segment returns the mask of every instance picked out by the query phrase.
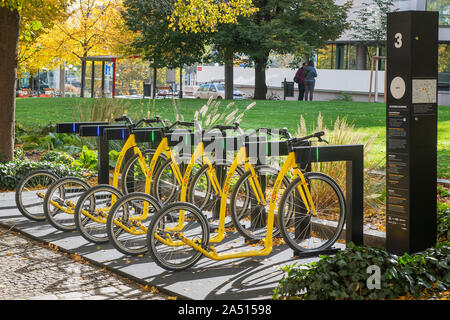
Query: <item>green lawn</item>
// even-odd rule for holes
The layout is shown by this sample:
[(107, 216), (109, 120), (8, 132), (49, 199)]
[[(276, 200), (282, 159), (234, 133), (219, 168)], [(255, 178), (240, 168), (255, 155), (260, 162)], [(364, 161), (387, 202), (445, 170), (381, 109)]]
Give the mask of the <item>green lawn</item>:
[[(384, 126), (385, 116), (385, 109), (384, 104), (378, 103), (318, 101), (307, 102), (289, 101), (257, 101), (255, 106), (247, 112), (242, 125), (246, 128), (254, 128), (263, 126), (280, 127), (286, 127), (292, 130), (296, 129), (302, 114), (308, 124), (316, 122), (319, 112), (321, 112), (327, 125), (331, 125), (337, 117), (347, 116), (350, 123), (354, 122), (356, 127), (369, 128)], [(87, 105), (92, 104), (94, 99), (86, 98), (17, 98), (16, 116), (17, 122), (27, 126), (33, 124), (47, 124), (51, 121), (53, 122), (73, 121), (72, 111), (72, 106), (78, 104)], [(145, 114), (148, 106), (152, 108), (152, 100), (127, 99), (129, 100), (120, 99), (128, 104), (128, 114), (139, 116)], [(191, 119), (195, 111), (199, 109), (205, 104), (207, 100), (193, 99), (181, 99), (180, 112), (185, 115), (185, 120)], [(156, 113), (171, 120), (175, 118), (171, 99), (158, 99), (156, 103)], [(234, 106), (242, 110), (252, 101), (235, 101)], [(223, 101), (220, 108), (224, 108), (230, 101)], [(450, 109), (446, 114), (446, 120), (450, 120)]]
[[(385, 149), (385, 125), (386, 109), (383, 103), (350, 102), (334, 101), (257, 101), (255, 106), (247, 112), (241, 123), (244, 129), (263, 127), (281, 128), (286, 127), (292, 132), (296, 131), (302, 115), (305, 119), (308, 129), (312, 130), (316, 124), (319, 111), (322, 115), (324, 123), (328, 128), (332, 128), (337, 117), (346, 117), (348, 122), (368, 134), (379, 134), (369, 156), (369, 160), (379, 160), (384, 157)], [(60, 122), (73, 121), (73, 114), (77, 109), (72, 106), (81, 104), (83, 108), (93, 103), (95, 99), (85, 98), (17, 98), (16, 121), (25, 126)], [(445, 178), (450, 178), (450, 154), (449, 150), (450, 138), (450, 106), (440, 106), (438, 110), (438, 176)], [(147, 114), (147, 109), (152, 110), (152, 100), (124, 100), (120, 99), (127, 107), (128, 114), (138, 118)], [(187, 121), (191, 120), (195, 111), (199, 109), (205, 104), (207, 100), (181, 99), (179, 109)], [(156, 113), (167, 119), (174, 120), (175, 114), (171, 99), (156, 100)], [(235, 101), (233, 106), (243, 110), (252, 101)], [(220, 107), (224, 108), (231, 101), (222, 101)]]

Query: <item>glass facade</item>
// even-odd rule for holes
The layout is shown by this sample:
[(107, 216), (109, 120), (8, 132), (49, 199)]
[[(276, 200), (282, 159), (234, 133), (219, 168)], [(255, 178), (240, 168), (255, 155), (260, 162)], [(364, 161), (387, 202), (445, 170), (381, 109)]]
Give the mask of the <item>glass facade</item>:
[(319, 49), (317, 55), (317, 68), (322, 69), (334, 69), (333, 58), (334, 56), (335, 44), (330, 44), (328, 45), (327, 45), (323, 48)]
[[(376, 47), (372, 46), (368, 46), (365, 51), (358, 53), (364, 55), (364, 57), (359, 57), (363, 62), (363, 68), (357, 68), (357, 44), (330, 44), (317, 51), (317, 67), (320, 69), (331, 69), (354, 70), (360, 69), (367, 70), (371, 70), (371, 57), (376, 55)], [(378, 70), (384, 70), (384, 60), (378, 60)], [(385, 54), (385, 46), (380, 47), (379, 55), (382, 56)]]

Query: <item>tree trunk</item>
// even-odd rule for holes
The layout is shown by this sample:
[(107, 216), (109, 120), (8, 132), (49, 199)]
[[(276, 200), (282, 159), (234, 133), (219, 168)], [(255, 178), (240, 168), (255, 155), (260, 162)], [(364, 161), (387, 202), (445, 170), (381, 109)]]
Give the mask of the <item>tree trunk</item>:
[(234, 83), (233, 76), (234, 78), (233, 69), (233, 57), (234, 53), (229, 50), (226, 50), (225, 55), (225, 85), (225, 99), (233, 100), (234, 87)]
[(268, 58), (266, 56), (262, 58), (257, 58), (253, 61), (255, 61), (255, 82), (254, 99), (259, 100), (265, 100), (266, 98), (267, 91), (266, 80), (266, 73), (265, 75), (267, 60), (268, 62)]
[(9, 161), (13, 160), (14, 140), (15, 99), (16, 91), (17, 62), (20, 16), (17, 11), (4, 7), (0, 7), (0, 97), (0, 151), (0, 161)]
[(180, 86), (179, 91), (179, 98), (182, 99), (183, 97), (183, 67), (180, 67), (179, 72), (180, 72), (179, 77)]
[[(81, 62), (81, 86), (80, 97), (84, 99), (84, 95), (86, 83), (85, 76), (86, 78), (86, 60), (82, 59)], [(112, 96), (114, 97), (115, 75), (115, 69), (113, 72), (113, 92)], [(72, 87), (70, 90), (72, 91)], [(115, 63), (114, 64), (115, 66)]]
[(65, 97), (65, 68), (64, 64), (62, 64), (60, 65), (59, 74), (59, 81), (60, 95), (61, 97)]
[(153, 78), (152, 82), (153, 88), (152, 87), (153, 92), (152, 93), (152, 98), (156, 98), (156, 94), (157, 92), (156, 88), (157, 82), (157, 68), (154, 67), (153, 70)]

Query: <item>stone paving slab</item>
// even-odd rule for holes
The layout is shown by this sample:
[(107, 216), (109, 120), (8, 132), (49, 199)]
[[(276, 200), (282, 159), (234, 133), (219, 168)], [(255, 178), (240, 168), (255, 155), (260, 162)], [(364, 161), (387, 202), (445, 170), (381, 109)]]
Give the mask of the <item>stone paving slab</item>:
[[(273, 291), (282, 277), (283, 271), (279, 268), (287, 264), (298, 263), (308, 263), (319, 260), (317, 257), (298, 259), (293, 259), (293, 251), (285, 245), (276, 246), (270, 255), (262, 257), (255, 257), (218, 261), (211, 260), (204, 257), (190, 269), (178, 272), (170, 272), (161, 268), (147, 255), (140, 257), (128, 257), (119, 252), (110, 244), (94, 244), (87, 241), (76, 232), (63, 232), (56, 229), (46, 222), (35, 222), (23, 217), (15, 206), (14, 193), (9, 193), (0, 193), (0, 224), (8, 227), (12, 227), (34, 238), (53, 244), (70, 253), (76, 253), (95, 264), (106, 267), (112, 271), (141, 283), (156, 287), (163, 292), (186, 299), (202, 300), (225, 299), (235, 300), (250, 299), (270, 299)], [(244, 245), (241, 238), (236, 235), (231, 235), (216, 249), (231, 247), (238, 248)], [(255, 249), (251, 247), (247, 249)]]
[(0, 300), (124, 300), (167, 300), (168, 296), (154, 290), (153, 287), (146, 288), (132, 280), (95, 266), (78, 257), (75, 259), (61, 250), (57, 250), (50, 248), (46, 245), (27, 236), (0, 225)]

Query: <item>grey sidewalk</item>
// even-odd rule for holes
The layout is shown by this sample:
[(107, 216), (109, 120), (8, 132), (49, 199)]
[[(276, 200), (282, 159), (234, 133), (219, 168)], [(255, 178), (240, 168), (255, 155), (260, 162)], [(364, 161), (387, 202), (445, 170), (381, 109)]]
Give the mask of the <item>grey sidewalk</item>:
[[(276, 246), (270, 255), (263, 257), (257, 257), (218, 261), (203, 258), (190, 269), (179, 272), (169, 272), (159, 267), (149, 256), (137, 257), (127, 257), (115, 250), (111, 244), (99, 245), (90, 243), (75, 232), (60, 232), (47, 223), (31, 221), (23, 217), (15, 206), (14, 193), (0, 193), (0, 224), (9, 227), (13, 227), (30, 236), (45, 242), (51, 243), (70, 253), (76, 253), (91, 262), (144, 285), (154, 286), (162, 292), (188, 299), (202, 300), (207, 299), (230, 299), (234, 300), (249, 299), (270, 299), (273, 291), (282, 277), (283, 271), (279, 268), (287, 264), (298, 263), (307, 263), (318, 260), (318, 258), (294, 259), (292, 250), (285, 246)], [(233, 235), (229, 237), (218, 247), (220, 252), (221, 246), (238, 248), (243, 246), (241, 238)]]
[(78, 256), (72, 256), (58, 251), (11, 230), (0, 226), (0, 300), (128, 300), (167, 300), (167, 296), (157, 292), (152, 288), (144, 288), (132, 281), (109, 272), (105, 272), (102, 268), (96, 267), (84, 261)]

